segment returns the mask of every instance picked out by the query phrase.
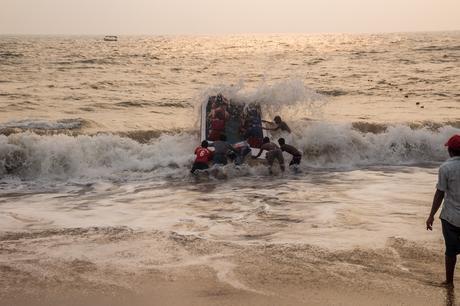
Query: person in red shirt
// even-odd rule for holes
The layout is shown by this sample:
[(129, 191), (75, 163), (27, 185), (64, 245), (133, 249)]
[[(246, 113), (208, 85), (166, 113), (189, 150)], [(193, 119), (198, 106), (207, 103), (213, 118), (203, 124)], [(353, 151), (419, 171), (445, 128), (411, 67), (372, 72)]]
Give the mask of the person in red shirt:
[(209, 162), (212, 158), (213, 152), (208, 149), (209, 143), (205, 140), (201, 142), (201, 146), (196, 148), (195, 151), (196, 158), (191, 170), (192, 175), (196, 170), (204, 170), (209, 168)]
[(211, 119), (210, 124), (210, 129), (208, 139), (212, 141), (216, 141), (219, 140), (221, 134), (222, 134), (225, 129), (225, 118), (223, 114), (221, 113), (217, 113), (216, 116)]

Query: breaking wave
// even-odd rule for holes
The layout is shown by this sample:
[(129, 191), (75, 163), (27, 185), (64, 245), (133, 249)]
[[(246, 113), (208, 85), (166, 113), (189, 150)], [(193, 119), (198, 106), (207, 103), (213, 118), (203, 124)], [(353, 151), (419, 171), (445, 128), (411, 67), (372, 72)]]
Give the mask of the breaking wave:
[[(75, 137), (66, 135), (39, 135), (27, 132), (0, 136), (0, 178), (18, 177), (26, 180), (43, 179), (47, 180), (88, 179), (104, 178), (108, 179), (123, 180), (135, 177), (161, 178), (170, 177), (183, 178), (188, 175), (188, 170), (194, 158), (193, 151), (199, 140), (196, 133), (162, 134), (146, 143), (141, 143), (130, 138), (117, 135), (80, 135)], [(460, 134), (460, 129), (450, 126), (445, 126), (437, 130), (432, 130), (427, 128), (413, 129), (406, 125), (389, 126), (377, 133), (363, 132), (354, 128), (352, 124), (336, 124), (324, 122), (310, 122), (298, 121), (293, 123), (294, 133), (284, 137), (304, 152), (302, 167), (350, 169), (371, 166), (389, 166), (434, 163), (441, 162), (448, 157), (443, 143), (453, 134)], [(274, 140), (280, 135), (273, 135)]]
[(363, 132), (354, 128), (353, 124), (333, 124), (318, 122), (305, 126), (295, 126), (294, 134), (289, 136), (292, 143), (304, 151), (304, 158), (309, 166), (320, 167), (340, 167), (351, 168), (364, 166), (383, 165), (391, 166), (442, 162), (448, 157), (444, 144), (448, 138), (455, 134), (460, 133), (460, 129), (449, 126), (445, 126), (435, 131), (427, 128), (413, 129), (407, 125), (388, 126), (376, 133), (368, 132)]
[(38, 178), (43, 179), (60, 180), (72, 178), (99, 178), (118, 179), (122, 180), (131, 174), (149, 172), (153, 175), (162, 170), (162, 174), (166, 174), (189, 165), (192, 157), (190, 153), (197, 141), (189, 134), (170, 135), (164, 134), (147, 144), (140, 143), (129, 138), (112, 135), (80, 136), (74, 137), (65, 135), (41, 136), (30, 133), (21, 133), (8, 136), (0, 136), (0, 176), (10, 175), (18, 176), (24, 179), (33, 179)]

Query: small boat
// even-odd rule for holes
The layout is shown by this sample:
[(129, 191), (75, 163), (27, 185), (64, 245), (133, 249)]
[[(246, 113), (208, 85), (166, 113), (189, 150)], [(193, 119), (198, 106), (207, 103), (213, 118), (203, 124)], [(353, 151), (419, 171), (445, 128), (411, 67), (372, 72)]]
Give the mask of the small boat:
[(118, 37), (113, 35), (108, 35), (104, 37), (104, 41), (118, 41)]
[(206, 102), (202, 104), (201, 111), (201, 140), (206, 140), (211, 143), (219, 139), (221, 134), (225, 134), (228, 142), (236, 148), (249, 145), (253, 155), (257, 154), (262, 144), (263, 137), (266, 136), (265, 130), (262, 129), (262, 122), (261, 105), (252, 103), (239, 103), (227, 99), (220, 94), (215, 96), (210, 96)]

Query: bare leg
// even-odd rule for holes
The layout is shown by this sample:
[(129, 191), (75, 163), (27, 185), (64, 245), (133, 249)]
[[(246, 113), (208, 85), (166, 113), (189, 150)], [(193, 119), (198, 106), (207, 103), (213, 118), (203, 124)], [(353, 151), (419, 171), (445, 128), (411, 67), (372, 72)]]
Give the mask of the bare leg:
[(285, 167), (284, 163), (280, 163), (280, 168), (283, 173), (285, 171)]
[(284, 172), (285, 170), (285, 168), (284, 159), (281, 151), (279, 151), (277, 156), (277, 160), (278, 160), (281, 171)]
[(453, 281), (454, 277), (455, 267), (457, 259), (456, 256), (445, 256), (445, 260), (446, 278), (445, 285), (449, 286), (453, 286)]
[(455, 288), (454, 290), (453, 286), (447, 286), (446, 289), (446, 306), (454, 306), (456, 305), (455, 298)]
[(272, 152), (268, 152), (266, 156), (267, 161), (268, 165), (269, 174), (272, 175), (273, 173), (272, 168), (274, 161), (274, 159), (273, 154), (269, 154)]

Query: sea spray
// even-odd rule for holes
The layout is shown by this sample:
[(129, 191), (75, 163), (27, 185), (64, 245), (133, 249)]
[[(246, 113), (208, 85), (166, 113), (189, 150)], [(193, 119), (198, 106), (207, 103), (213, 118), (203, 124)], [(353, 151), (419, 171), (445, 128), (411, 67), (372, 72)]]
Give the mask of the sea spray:
[[(127, 179), (131, 176), (148, 174), (149, 179), (162, 178), (166, 176), (185, 177), (194, 157), (193, 152), (198, 143), (196, 134), (185, 133), (173, 134), (163, 134), (147, 143), (143, 144), (129, 138), (112, 135), (80, 136), (74, 137), (65, 135), (41, 136), (30, 133), (19, 133), (8, 136), (0, 136), (0, 172), (3, 177), (17, 176), (26, 179), (37, 179), (62, 180), (73, 178), (88, 178)], [(426, 129), (412, 129), (406, 125), (388, 126), (384, 132), (378, 133), (362, 132), (356, 129), (350, 124), (342, 124), (326, 122), (306, 122), (302, 120), (291, 123), (294, 131), (287, 140), (303, 152), (302, 166), (325, 168), (346, 168), (351, 169), (370, 166), (392, 166), (442, 162), (448, 157), (443, 143), (453, 134), (460, 133), (460, 129), (449, 126), (442, 127), (437, 131)]]
[(78, 177), (97, 178), (111, 178), (126, 175), (130, 172), (161, 172), (161, 169), (174, 169), (188, 167), (193, 157), (193, 149), (196, 142), (195, 136), (188, 134), (180, 134), (174, 135), (164, 134), (147, 144), (142, 144), (129, 138), (112, 135), (82, 136), (73, 137), (64, 135), (42, 136), (30, 133), (21, 133), (8, 136), (0, 136), (0, 173), (4, 176), (10, 175), (22, 177), (26, 179), (42, 178), (54, 180), (59, 180)]
[(271, 119), (276, 115), (280, 115), (294, 120), (307, 117), (313, 117), (319, 119), (322, 117), (322, 108), (328, 101), (328, 99), (307, 86), (300, 79), (289, 79), (270, 83), (263, 81), (256, 86), (250, 87), (241, 81), (234, 85), (218, 85), (208, 88), (195, 100), (200, 102), (194, 106), (200, 111), (202, 103), (206, 102), (209, 96), (220, 94), (236, 103), (256, 103), (262, 106), (263, 115), (265, 119)]
[(455, 133), (459, 133), (460, 129), (449, 126), (442, 127), (437, 132), (426, 128), (418, 129), (412, 129), (405, 124), (387, 126), (385, 131), (378, 133), (362, 132), (356, 129), (349, 123), (312, 122), (307, 124), (294, 124), (294, 133), (289, 137), (295, 145), (304, 152), (304, 161), (311, 166), (324, 167), (356, 167), (376, 165), (401, 165), (436, 162), (441, 162), (448, 156), (444, 146), (445, 140)]

